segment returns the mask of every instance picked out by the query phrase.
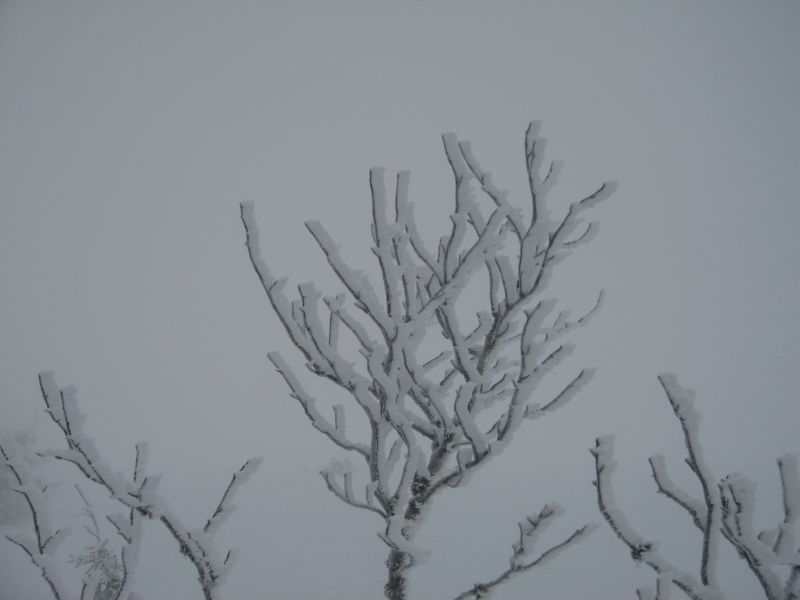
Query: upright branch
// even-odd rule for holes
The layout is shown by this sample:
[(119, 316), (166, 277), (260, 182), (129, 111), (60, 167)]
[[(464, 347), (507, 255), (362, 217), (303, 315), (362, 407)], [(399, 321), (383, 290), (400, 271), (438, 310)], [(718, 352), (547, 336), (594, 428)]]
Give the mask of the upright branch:
[(236, 490), (258, 467), (261, 459), (250, 459), (233, 476), (214, 512), (203, 527), (188, 528), (157, 494), (157, 487), (160, 477), (146, 474), (146, 445), (137, 443), (133, 477), (129, 480), (106, 464), (91, 438), (83, 430), (84, 417), (79, 408), (76, 389), (71, 387), (59, 389), (52, 373), (41, 373), (39, 380), (46, 411), (63, 435), (67, 448), (59, 450), (50, 450), (41, 454), (71, 463), (89, 480), (104, 488), (113, 499), (125, 507), (126, 513), (107, 517), (125, 542), (122, 558), (127, 573), (131, 567), (137, 553), (139, 517), (144, 517), (161, 523), (178, 544), (179, 551), (194, 565), (205, 600), (219, 600), (218, 587), (232, 565), (233, 551), (229, 550), (224, 557), (213, 546), (213, 535), (217, 527), (232, 509), (231, 499)]
[[(800, 553), (795, 536), (800, 506), (800, 470), (795, 456), (787, 455), (778, 459), (784, 517), (775, 529), (756, 533), (752, 521), (755, 504), (754, 484), (739, 474), (729, 475), (717, 481), (704, 461), (699, 442), (700, 414), (694, 406), (694, 392), (680, 386), (675, 375), (663, 374), (658, 377), (673, 411), (680, 424), (687, 453), (686, 464), (699, 482), (701, 497), (697, 498), (677, 485), (668, 473), (663, 455), (654, 455), (649, 460), (652, 474), (658, 491), (687, 513), (702, 537), (698, 579), (676, 568), (661, 557), (653, 542), (645, 541), (635, 532), (614, 500), (610, 477), (615, 465), (612, 456), (612, 441), (610, 437), (598, 438), (595, 448), (591, 451), (595, 458), (597, 501), (601, 512), (615, 533), (629, 548), (634, 559), (649, 565), (659, 576), (660, 590), (668, 580), (691, 598), (697, 600), (722, 598), (714, 572), (719, 540), (723, 539), (731, 544), (756, 578), (767, 600), (788, 600), (800, 597)], [(778, 567), (789, 571), (782, 581), (777, 571)]]
[[(590, 319), (602, 301), (602, 292), (593, 309), (575, 319), (565, 310), (554, 313), (556, 302), (543, 296), (554, 267), (596, 231), (598, 223), (585, 220), (591, 209), (612, 193), (615, 184), (607, 183), (573, 204), (557, 220), (549, 213), (546, 200), (560, 170), (558, 163), (543, 167), (543, 141), (538, 135), (538, 123), (532, 123), (524, 136), (524, 155), (530, 195), (528, 214), (508, 201), (508, 193), (498, 188), (466, 143), (449, 133), (443, 136), (444, 152), (454, 179), (454, 206), (448, 230), (430, 250), (418, 231), (409, 192), (409, 172), (398, 172), (390, 195), (382, 168), (370, 170), (372, 252), (377, 260), (381, 281), (375, 286), (365, 273), (348, 265), (332, 237), (318, 221), (305, 224), (346, 293), (323, 297), (313, 283), (300, 284), (295, 300), (285, 294), (286, 279), (274, 276), (263, 257), (253, 203), (242, 203), (241, 214), (249, 257), (269, 301), (289, 338), (302, 355), (308, 370), (345, 390), (369, 422), (368, 435), (346, 429), (344, 405), (321, 407), (278, 352), (268, 356), (313, 425), (339, 447), (363, 458), (366, 487), (355, 490), (352, 473), (321, 472), (327, 488), (345, 503), (377, 514), (385, 522), (380, 537), (390, 548), (387, 597), (393, 600), (405, 599), (406, 571), (425, 555), (412, 542), (433, 497), (443, 489), (463, 486), (472, 472), (500, 452), (524, 420), (544, 417), (569, 402), (592, 377), (592, 369), (579, 370), (559, 394), (543, 402), (534, 400), (534, 393), (545, 375), (569, 357), (573, 346), (564, 337)], [(462, 323), (459, 304), (465, 289), (483, 272), (487, 285), (473, 324)], [(347, 336), (359, 348), (360, 366), (345, 354), (342, 336)]]
[(655, 589), (648, 587), (638, 588), (636, 591), (637, 600), (667, 600), (671, 597), (670, 590), (670, 580), (664, 576), (659, 576), (656, 580), (656, 584)]
[(598, 508), (616, 536), (627, 546), (634, 561), (649, 566), (663, 582), (665, 578), (692, 600), (721, 600), (722, 596), (717, 588), (708, 586), (690, 573), (679, 568), (670, 562), (659, 552), (657, 543), (642, 536), (632, 527), (621, 508), (617, 505), (611, 481), (612, 474), (616, 467), (613, 457), (613, 437), (608, 436), (597, 439), (595, 447), (591, 452), (595, 460), (595, 485)]

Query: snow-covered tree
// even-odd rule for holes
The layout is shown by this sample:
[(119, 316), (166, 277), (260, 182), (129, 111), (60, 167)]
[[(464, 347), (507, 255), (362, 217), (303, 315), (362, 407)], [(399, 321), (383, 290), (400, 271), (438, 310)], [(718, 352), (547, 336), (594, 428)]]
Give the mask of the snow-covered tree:
[[(177, 543), (179, 552), (191, 562), (197, 573), (204, 600), (220, 600), (219, 586), (232, 564), (233, 550), (220, 554), (214, 545), (213, 536), (221, 523), (233, 510), (232, 498), (236, 491), (260, 464), (260, 459), (251, 459), (235, 472), (211, 516), (201, 526), (189, 528), (156, 492), (160, 476), (148, 475), (146, 471), (147, 446), (143, 443), (136, 444), (133, 473), (130, 479), (108, 465), (92, 439), (83, 429), (84, 416), (79, 408), (76, 388), (59, 389), (52, 373), (41, 373), (39, 381), (46, 412), (63, 436), (67, 448), (47, 450), (37, 453), (39, 457), (51, 457), (73, 464), (84, 479), (106, 491), (112, 500), (122, 507), (122, 512), (105, 516), (123, 542), (118, 554), (100, 534), (96, 512), (91, 508), (85, 495), (79, 490), (84, 506), (83, 514), (92, 524), (85, 528), (95, 540), (82, 553), (67, 561), (60, 561), (53, 555), (57, 546), (67, 533), (67, 528), (57, 528), (50, 522), (47, 498), (48, 484), (42, 481), (13, 439), (0, 442), (0, 468), (4, 468), (13, 485), (13, 490), (25, 500), (33, 535), (8, 534), (7, 539), (23, 550), (37, 567), (56, 600), (134, 600), (134, 593), (130, 588), (140, 543), (142, 518), (160, 522)], [(69, 562), (85, 571), (80, 592), (70, 590), (59, 575), (64, 562)]]
[[(393, 199), (388, 196), (382, 168), (369, 173), (372, 207), (372, 251), (377, 258), (381, 281), (376, 288), (366, 274), (347, 265), (332, 237), (318, 221), (305, 224), (347, 293), (324, 297), (313, 283), (301, 283), (297, 299), (289, 299), (284, 290), (286, 279), (274, 276), (261, 254), (258, 228), (252, 203), (240, 205), (249, 256), (271, 305), (309, 371), (345, 390), (366, 417), (370, 428), (360, 434), (346, 428), (346, 409), (337, 403), (327, 415), (279, 352), (268, 355), (313, 426), (339, 447), (363, 458), (365, 486), (356, 490), (353, 471), (327, 470), (321, 473), (327, 488), (344, 503), (377, 514), (384, 523), (380, 536), (388, 547), (386, 597), (392, 600), (406, 599), (408, 571), (425, 556), (413, 541), (434, 498), (444, 489), (464, 487), (471, 473), (501, 452), (524, 421), (543, 418), (568, 402), (592, 377), (591, 369), (580, 370), (557, 396), (541, 399), (535, 393), (544, 376), (571, 354), (572, 345), (563, 338), (588, 320), (600, 305), (575, 320), (564, 309), (555, 313), (556, 301), (544, 295), (554, 267), (597, 231), (597, 222), (584, 222), (586, 214), (613, 191), (615, 184), (605, 183), (554, 220), (545, 201), (561, 170), (558, 161), (543, 167), (544, 140), (538, 137), (539, 123), (532, 123), (525, 133), (524, 148), (531, 207), (527, 214), (512, 204), (474, 157), (470, 145), (451, 134), (443, 135), (444, 151), (455, 181), (455, 206), (448, 231), (430, 251), (418, 231), (409, 196), (409, 172), (397, 173)], [(536, 557), (533, 546), (541, 529), (560, 513), (558, 506), (550, 504), (522, 521), (508, 570), (456, 596), (460, 598), (484, 598), (509, 577), (537, 566), (588, 533), (586, 525)], [(466, 324), (458, 307), (469, 284), (486, 280), (475, 322)]]
[(644, 538), (631, 525), (614, 498), (611, 476), (616, 465), (613, 459), (613, 438), (609, 436), (598, 438), (591, 452), (595, 459), (597, 503), (601, 513), (616, 535), (629, 549), (633, 560), (649, 566), (657, 576), (657, 589), (637, 590), (640, 599), (665, 600), (672, 585), (693, 600), (720, 600), (724, 597), (718, 585), (716, 566), (719, 547), (723, 540), (733, 547), (757, 580), (767, 600), (797, 600), (800, 596), (800, 551), (796, 532), (800, 511), (800, 472), (796, 455), (786, 455), (778, 459), (784, 515), (774, 529), (757, 533), (752, 522), (755, 505), (755, 484), (740, 474), (732, 474), (717, 481), (704, 460), (699, 440), (700, 412), (694, 407), (694, 392), (680, 386), (675, 375), (661, 374), (659, 379), (674, 414), (680, 425), (687, 454), (686, 463), (699, 483), (701, 497), (696, 497), (676, 484), (667, 471), (666, 461), (662, 455), (653, 455), (649, 460), (651, 471), (658, 491), (686, 512), (701, 534), (700, 559), (696, 574), (678, 568), (663, 556), (655, 541)]

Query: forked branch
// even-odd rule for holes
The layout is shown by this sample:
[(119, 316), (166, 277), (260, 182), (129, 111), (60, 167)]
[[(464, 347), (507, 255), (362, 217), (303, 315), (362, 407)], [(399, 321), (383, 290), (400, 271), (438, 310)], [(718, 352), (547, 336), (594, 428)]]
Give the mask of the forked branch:
[(470, 589), (456, 596), (453, 600), (460, 600), (489, 598), (494, 589), (519, 574), (529, 571), (550, 561), (568, 547), (584, 539), (593, 530), (595, 526), (585, 525), (579, 528), (562, 541), (555, 544), (539, 554), (536, 558), (530, 558), (540, 535), (555, 518), (564, 513), (558, 505), (550, 504), (544, 506), (538, 514), (530, 515), (518, 523), (519, 532), (518, 539), (512, 546), (512, 555), (509, 562), (509, 567), (491, 580), (474, 584)]
[[(704, 461), (699, 440), (700, 413), (694, 407), (694, 393), (680, 386), (674, 375), (662, 374), (659, 380), (674, 414), (680, 425), (687, 454), (686, 463), (699, 482), (702, 496), (697, 499), (677, 485), (670, 476), (663, 455), (654, 455), (649, 460), (652, 474), (658, 491), (688, 514), (702, 538), (698, 580), (668, 563), (659, 555), (653, 542), (645, 542), (629, 525), (622, 510), (614, 503), (610, 477), (615, 465), (612, 458), (612, 442), (610, 438), (599, 438), (592, 452), (595, 458), (597, 501), (601, 512), (619, 539), (628, 546), (634, 559), (650, 566), (660, 577), (659, 582), (669, 581), (694, 600), (722, 598), (713, 573), (719, 540), (725, 539), (743, 560), (758, 582), (767, 600), (794, 600), (800, 593), (798, 578), (800, 555), (796, 540), (796, 528), (800, 507), (800, 470), (795, 456), (787, 455), (778, 459), (784, 516), (775, 529), (756, 533), (752, 520), (755, 504), (755, 485), (741, 475), (729, 475), (717, 481)], [(782, 579), (779, 573), (781, 569), (788, 571)]]
[(188, 558), (196, 570), (205, 600), (218, 600), (218, 587), (231, 565), (232, 552), (228, 551), (224, 558), (218, 554), (213, 544), (212, 536), (221, 522), (233, 510), (232, 499), (235, 492), (259, 466), (260, 459), (250, 459), (233, 476), (216, 508), (203, 527), (193, 529), (186, 526), (157, 493), (159, 477), (145, 474), (146, 448), (145, 444), (137, 444), (133, 478), (129, 481), (109, 467), (97, 449), (92, 438), (83, 430), (84, 417), (79, 408), (76, 389), (70, 387), (59, 390), (52, 373), (41, 373), (39, 380), (46, 411), (63, 435), (67, 448), (60, 450), (52, 450), (40, 453), (73, 464), (87, 479), (104, 488), (114, 500), (126, 507), (128, 515), (113, 515), (108, 518), (119, 534), (127, 543), (128, 550), (123, 550), (123, 558), (129, 570), (136, 555), (136, 542), (140, 516), (160, 522), (177, 542), (181, 553)]

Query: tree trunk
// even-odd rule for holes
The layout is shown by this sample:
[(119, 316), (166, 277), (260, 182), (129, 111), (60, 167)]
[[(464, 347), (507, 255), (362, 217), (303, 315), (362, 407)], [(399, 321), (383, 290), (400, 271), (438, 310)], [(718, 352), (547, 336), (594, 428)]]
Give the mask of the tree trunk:
[(410, 555), (404, 552), (397, 550), (391, 550), (386, 563), (388, 570), (388, 578), (384, 589), (385, 593), (385, 597), (389, 600), (406, 600), (407, 571), (412, 566), (412, 559)]

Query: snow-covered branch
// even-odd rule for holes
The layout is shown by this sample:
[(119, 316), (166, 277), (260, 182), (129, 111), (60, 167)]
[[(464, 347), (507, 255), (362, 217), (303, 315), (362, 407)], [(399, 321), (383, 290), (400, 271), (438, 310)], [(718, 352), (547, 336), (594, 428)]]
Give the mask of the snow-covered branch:
[(655, 589), (649, 587), (639, 588), (636, 591), (637, 600), (669, 600), (670, 596), (671, 583), (668, 577), (661, 575), (656, 578), (656, 584)]
[(647, 565), (659, 576), (667, 578), (693, 600), (720, 600), (721, 596), (718, 589), (705, 585), (698, 579), (667, 561), (658, 550), (656, 543), (643, 537), (632, 527), (623, 511), (617, 504), (613, 489), (611, 478), (616, 466), (613, 456), (613, 438), (609, 436), (597, 438), (595, 446), (591, 451), (595, 461), (595, 479), (596, 497), (599, 510), (615, 534), (629, 549), (633, 560)]
[(292, 395), (302, 406), (313, 426), (327, 436), (337, 445), (346, 450), (353, 450), (365, 457), (369, 458), (369, 450), (365, 444), (350, 441), (345, 435), (344, 412), (342, 405), (334, 405), (334, 424), (324, 417), (317, 409), (315, 399), (307, 393), (286, 361), (277, 352), (272, 352), (267, 356), (290, 388)]
[[(614, 501), (610, 478), (614, 463), (611, 457), (612, 443), (610, 438), (599, 438), (592, 452), (595, 458), (596, 471), (597, 501), (601, 512), (615, 533), (629, 548), (634, 559), (648, 564), (660, 577), (660, 581), (667, 579), (692, 599), (722, 598), (713, 573), (721, 538), (731, 544), (756, 578), (767, 600), (789, 600), (799, 597), (798, 572), (800, 568), (800, 554), (795, 537), (800, 504), (800, 473), (796, 457), (792, 455), (781, 457), (778, 462), (782, 491), (783, 517), (775, 530), (756, 532), (752, 520), (755, 507), (755, 484), (739, 474), (729, 475), (718, 481), (705, 463), (699, 441), (700, 412), (694, 407), (694, 392), (680, 386), (675, 375), (663, 374), (658, 378), (681, 428), (687, 454), (686, 463), (700, 484), (702, 498), (697, 499), (677, 485), (669, 475), (664, 457), (656, 454), (649, 459), (652, 474), (658, 491), (686, 512), (702, 536), (699, 572), (699, 581), (669, 564), (656, 552), (654, 542), (645, 542), (630, 526), (623, 512)], [(780, 568), (789, 570), (783, 581), (778, 572)]]
[[(132, 584), (132, 575), (139, 553), (139, 549), (142, 532), (142, 516), (134, 509), (129, 509), (127, 514), (106, 515), (106, 519), (113, 526), (123, 542), (122, 548), (119, 554), (108, 547), (108, 539), (102, 536), (94, 510), (87, 497), (76, 483), (75, 488), (83, 503), (82, 513), (89, 520), (91, 527), (84, 527), (94, 541), (86, 547), (80, 555), (71, 557), (69, 562), (80, 568), (85, 569), (80, 596), (81, 600), (93, 600), (97, 597), (112, 600), (129, 600), (133, 599)], [(142, 462), (143, 444), (138, 444), (135, 471), (138, 471), (138, 465)]]
[(248, 480), (259, 467), (263, 461), (261, 458), (252, 458), (245, 462), (232, 476), (215, 510), (208, 520), (203, 528), (204, 532), (209, 533), (213, 533), (217, 531), (223, 520), (229, 516), (234, 511), (233, 497), (241, 486), (245, 484)]
[(12, 439), (3, 439), (0, 443), (0, 468), (6, 469), (15, 485), (14, 489), (24, 500), (31, 522), (33, 536), (18, 534), (5, 536), (8, 541), (19, 547), (39, 570), (53, 597), (57, 600), (66, 600), (72, 597), (60, 576), (57, 563), (53, 554), (60, 541), (64, 538), (66, 531), (62, 528), (56, 528), (49, 522), (46, 495), (48, 484), (40, 483), (33, 473), (19, 445)]
[(589, 525), (585, 525), (577, 529), (565, 539), (542, 552), (535, 558), (530, 558), (540, 535), (554, 519), (563, 514), (563, 509), (554, 504), (548, 504), (543, 507), (538, 514), (530, 515), (518, 523), (519, 534), (518, 539), (512, 546), (512, 554), (509, 567), (491, 580), (474, 584), (470, 589), (456, 596), (453, 600), (460, 600), (489, 598), (493, 590), (516, 575), (530, 570), (552, 560), (565, 549), (585, 538), (595, 527)]
[[(109, 515), (109, 520), (125, 542), (122, 559), (126, 575), (132, 569), (138, 547), (140, 519), (147, 518), (160, 522), (177, 542), (180, 551), (195, 567), (205, 600), (218, 600), (218, 587), (231, 565), (231, 550), (223, 557), (215, 550), (212, 537), (217, 527), (233, 509), (231, 501), (236, 490), (260, 464), (259, 458), (247, 461), (233, 476), (216, 508), (203, 527), (190, 528), (183, 524), (179, 516), (168, 508), (167, 504), (156, 492), (160, 477), (146, 474), (146, 445), (137, 443), (132, 480), (127, 479), (108, 465), (96, 447), (94, 441), (83, 429), (84, 417), (79, 409), (77, 393), (73, 387), (59, 389), (52, 373), (41, 373), (39, 380), (46, 411), (63, 435), (67, 448), (60, 450), (49, 450), (39, 454), (70, 462), (90, 481), (104, 488), (114, 500), (126, 507), (127, 515)], [(84, 589), (96, 585), (97, 581), (90, 581)], [(44, 543), (51, 538), (44, 536)]]
[(673, 411), (681, 426), (688, 455), (686, 462), (698, 480), (702, 489), (705, 511), (702, 529), (703, 537), (700, 571), (700, 576), (704, 585), (716, 586), (715, 563), (718, 554), (720, 515), (720, 503), (717, 490), (710, 472), (703, 459), (698, 437), (698, 429), (701, 418), (699, 413), (694, 406), (694, 392), (681, 387), (673, 374), (661, 374), (658, 378)]

